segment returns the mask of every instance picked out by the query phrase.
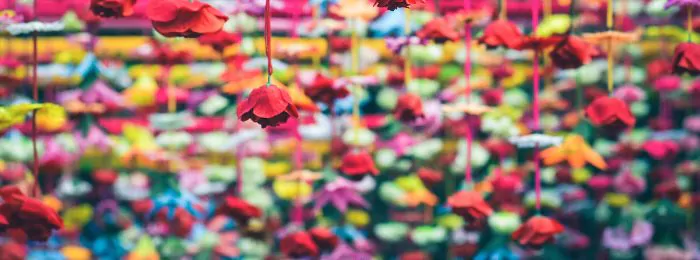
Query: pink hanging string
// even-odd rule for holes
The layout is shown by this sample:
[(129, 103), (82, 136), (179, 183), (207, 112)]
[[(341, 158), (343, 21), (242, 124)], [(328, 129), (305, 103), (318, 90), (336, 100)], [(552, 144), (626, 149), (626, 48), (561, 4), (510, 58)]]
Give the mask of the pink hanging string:
[[(471, 91), (471, 86), (470, 82), (471, 74), (471, 43), (472, 39), (471, 30), (471, 24), (467, 21), (465, 24), (465, 52), (466, 52), (464, 64), (465, 78), (465, 92), (466, 102), (468, 103), (470, 99)], [(469, 116), (467, 121), (466, 138), (466, 156), (465, 177), (465, 181), (468, 189), (471, 189), (472, 183), (472, 167), (471, 163), (472, 155), (472, 150), (473, 136), (471, 127), (469, 121)], [(468, 12), (471, 7), (471, 0), (464, 0), (463, 5), (465, 12)]]
[[(539, 50), (535, 47), (533, 61), (533, 109), (534, 131), (540, 131), (539, 110), (539, 83), (540, 79), (539, 70)], [(539, 150), (539, 146), (537, 143), (534, 148), (534, 159), (535, 181), (536, 204), (537, 214), (540, 214), (541, 204), (541, 180)], [(539, 10), (540, 0), (531, 0), (532, 24), (532, 35), (536, 33), (539, 21)]]
[[(41, 191), (39, 185), (39, 168), (37, 144), (37, 118), (37, 111), (35, 110), (32, 117), (32, 138), (33, 160), (33, 169), (34, 180), (33, 187), (31, 192), (37, 197), (41, 196)], [(36, 104), (39, 100), (38, 89), (38, 32), (34, 31), (32, 34), (32, 39), (33, 51), (32, 55), (33, 60), (32, 65), (32, 87), (33, 99)], [(38, 15), (37, 10), (38, 5), (37, 0), (33, 1), (33, 6), (34, 21), (38, 20)]]
[[(296, 141), (296, 145), (294, 155), (294, 165), (296, 170), (301, 170), (303, 167), (303, 157), (302, 137), (299, 131), (299, 127), (301, 126), (301, 119), (297, 117), (296, 124), (294, 130), (294, 137)], [(301, 199), (297, 198), (295, 202), (293, 213), (293, 221), (296, 223), (303, 224), (303, 205)], [(296, 40), (298, 36), (296, 32), (296, 25), (298, 24), (299, 14), (299, 8), (293, 8), (292, 12), (293, 12), (292, 26), (291, 37)], [(299, 181), (299, 188), (296, 192), (300, 193), (302, 186), (305, 181), (303, 177)], [(296, 80), (297, 86), (299, 85), (298, 78)], [(297, 4), (302, 5), (301, 0)], [(298, 69), (295, 65), (294, 70)]]
[(267, 83), (268, 87), (271, 83), (271, 77), (273, 72), (271, 46), (271, 17), (270, 4), (270, 0), (266, 0), (265, 8), (264, 13), (264, 29), (265, 47), (265, 51), (267, 59), (268, 64), (267, 69), (268, 78)]

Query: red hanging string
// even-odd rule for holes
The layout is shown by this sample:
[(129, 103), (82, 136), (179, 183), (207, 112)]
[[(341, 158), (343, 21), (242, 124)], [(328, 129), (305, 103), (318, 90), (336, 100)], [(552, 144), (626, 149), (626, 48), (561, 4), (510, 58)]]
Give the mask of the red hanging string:
[[(464, 63), (465, 79), (465, 93), (466, 101), (468, 104), (470, 100), (471, 90), (471, 86), (470, 82), (471, 74), (471, 24), (467, 21), (465, 24), (465, 38), (466, 54)], [(471, 167), (473, 135), (468, 118), (467, 122), (466, 137), (466, 153), (467, 159), (465, 168), (465, 181), (468, 188), (471, 188), (472, 180), (472, 171)], [(465, 12), (468, 12), (471, 7), (471, 0), (464, 0), (463, 5)]]
[[(535, 47), (533, 61), (533, 110), (534, 130), (540, 130), (539, 109), (539, 83), (540, 79), (539, 70), (539, 50)], [(539, 146), (537, 143), (534, 148), (534, 158), (535, 182), (536, 204), (536, 208), (539, 215), (541, 207), (541, 178), (539, 156)], [(536, 34), (539, 17), (539, 7), (540, 1), (536, 0), (531, 0), (532, 16), (532, 34)]]
[(266, 0), (264, 15), (265, 24), (264, 25), (265, 48), (267, 59), (268, 66), (267, 70), (268, 76), (268, 86), (270, 83), (270, 78), (273, 72), (271, 48), (271, 23), (270, 0)]

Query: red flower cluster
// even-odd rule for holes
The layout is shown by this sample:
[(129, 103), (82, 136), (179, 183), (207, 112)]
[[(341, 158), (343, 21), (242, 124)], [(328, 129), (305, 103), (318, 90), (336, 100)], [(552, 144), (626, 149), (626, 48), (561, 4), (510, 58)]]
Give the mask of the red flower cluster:
[(197, 37), (203, 34), (214, 33), (221, 30), (228, 17), (213, 7), (208, 4), (197, 1), (179, 0), (151, 0), (148, 4), (146, 12), (147, 16), (152, 22), (154, 29), (166, 37)]
[(555, 220), (541, 216), (535, 216), (530, 218), (527, 222), (520, 226), (516, 231), (512, 233), (512, 239), (522, 246), (537, 249), (541, 248), (544, 244), (552, 242), (554, 240), (554, 236), (564, 231), (563, 226)]
[(250, 96), (239, 104), (237, 108), (237, 116), (243, 121), (251, 120), (259, 124), (264, 128), (268, 126), (277, 126), (285, 122), (291, 117), (298, 118), (299, 116), (297, 109), (293, 104), (290, 96), (287, 91), (272, 85), (259, 87), (251, 92)]
[(55, 211), (36, 199), (26, 196), (15, 186), (7, 186), (0, 189), (0, 196), (4, 202), (0, 206), (0, 231), (5, 231), (16, 239), (21, 241), (27, 239), (39, 241), (47, 241), (51, 235), (52, 231), (63, 228), (63, 222), (59, 215)]
[(487, 217), (492, 214), (493, 210), (478, 192), (472, 191), (461, 191), (454, 194), (448, 198), (447, 204), (452, 208), (452, 212), (460, 216), (465, 219), (470, 227), (480, 227), (484, 224)]
[(438, 43), (443, 43), (447, 41), (455, 41), (459, 39), (459, 35), (455, 29), (454, 31), (454, 27), (449, 24), (447, 19), (443, 18), (438, 18), (430, 21), (424, 25), (422, 29), (415, 34), (420, 38), (424, 40), (433, 40)]
[(339, 239), (332, 231), (327, 228), (321, 227), (317, 227), (310, 229), (308, 233), (309, 233), (312, 239), (321, 250), (327, 251), (331, 251), (336, 248), (339, 243)]
[(244, 200), (237, 197), (231, 196), (227, 196), (221, 204), (216, 210), (217, 214), (220, 214), (228, 216), (234, 219), (241, 225), (245, 225), (249, 220), (253, 218), (257, 218), (262, 216), (262, 211), (255, 206), (250, 204)]
[(334, 80), (320, 73), (317, 73), (313, 81), (309, 86), (310, 87), (304, 89), (305, 94), (310, 97), (313, 101), (321, 102), (327, 105), (332, 105), (335, 100), (338, 99), (343, 98), (349, 95), (349, 91), (344, 87), (334, 87)]
[(593, 125), (600, 127), (610, 134), (616, 134), (629, 127), (633, 126), (636, 121), (629, 108), (625, 102), (616, 98), (605, 96), (601, 96), (593, 101), (585, 110), (586, 115)]
[(424, 116), (423, 106), (421, 98), (417, 95), (412, 93), (406, 93), (399, 97), (397, 104), (394, 110), (394, 116), (399, 120), (403, 122), (411, 122), (419, 118)]
[(376, 167), (374, 162), (371, 156), (367, 152), (361, 151), (350, 151), (343, 156), (341, 165), (339, 170), (345, 174), (350, 176), (359, 178), (363, 177), (368, 174), (376, 175), (380, 172)]
[(111, 17), (124, 17), (132, 15), (134, 11), (133, 7), (136, 1), (137, 0), (90, 0), (90, 9), (95, 15), (108, 18)]

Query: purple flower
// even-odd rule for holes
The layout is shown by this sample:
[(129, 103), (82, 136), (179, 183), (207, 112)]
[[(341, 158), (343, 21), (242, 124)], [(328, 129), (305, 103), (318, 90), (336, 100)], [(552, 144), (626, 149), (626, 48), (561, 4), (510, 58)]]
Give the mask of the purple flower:
[(668, 9), (672, 7), (672, 6), (685, 7), (691, 7), (695, 6), (696, 7), (700, 6), (700, 0), (667, 0), (667, 1), (664, 6), (665, 9)]
[(81, 149), (84, 150), (88, 148), (96, 148), (102, 152), (105, 152), (111, 148), (112, 142), (104, 132), (96, 126), (92, 125), (88, 131), (87, 136), (84, 137), (80, 134), (76, 132), (75, 137)]
[(401, 132), (395, 136), (390, 140), (382, 143), (379, 147), (388, 148), (396, 152), (397, 156), (401, 156), (408, 152), (410, 148), (414, 146), (416, 143), (415, 139), (408, 134), (403, 132)]
[(121, 95), (117, 92), (110, 88), (107, 84), (100, 80), (98, 80), (87, 90), (82, 93), (81, 100), (86, 103), (102, 103), (108, 106), (124, 107), (125, 103)]
[(407, 37), (387, 38), (385, 40), (388, 49), (392, 51), (393, 53), (398, 54), (399, 54), (404, 47), (410, 44), (425, 44), (428, 42), (415, 36), (412, 36), (408, 38)]
[(369, 205), (359, 194), (353, 183), (348, 180), (341, 177), (339, 177), (332, 182), (325, 184), (323, 188), (314, 194), (312, 199), (315, 203), (314, 210), (319, 210), (330, 202), (335, 208), (344, 213), (347, 209), (349, 205), (353, 205), (367, 208)]
[(606, 228), (603, 233), (603, 245), (609, 249), (621, 251), (627, 251), (637, 246), (641, 246), (647, 244), (650, 240), (653, 234), (653, 226), (649, 223), (645, 221), (636, 221), (633, 225), (632, 229), (628, 234), (623, 227), (618, 227), (612, 228), (610, 227)]
[(700, 115), (696, 115), (694, 116), (690, 116), (685, 119), (684, 124), (684, 128), (689, 131), (697, 133), (700, 133)]

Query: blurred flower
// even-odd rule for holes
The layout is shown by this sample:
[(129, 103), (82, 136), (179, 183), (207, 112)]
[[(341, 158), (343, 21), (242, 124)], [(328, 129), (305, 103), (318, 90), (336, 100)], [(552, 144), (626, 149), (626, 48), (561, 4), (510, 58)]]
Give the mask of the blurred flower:
[(591, 148), (580, 135), (572, 134), (566, 137), (561, 145), (556, 147), (551, 147), (544, 150), (541, 153), (542, 158), (545, 165), (552, 165), (566, 161), (574, 168), (583, 168), (587, 162), (600, 169), (606, 169), (607, 165), (604, 159)]
[(550, 243), (554, 241), (554, 236), (564, 231), (563, 226), (555, 220), (541, 216), (534, 216), (512, 233), (512, 238), (520, 245), (530, 248), (540, 249), (545, 243)]

